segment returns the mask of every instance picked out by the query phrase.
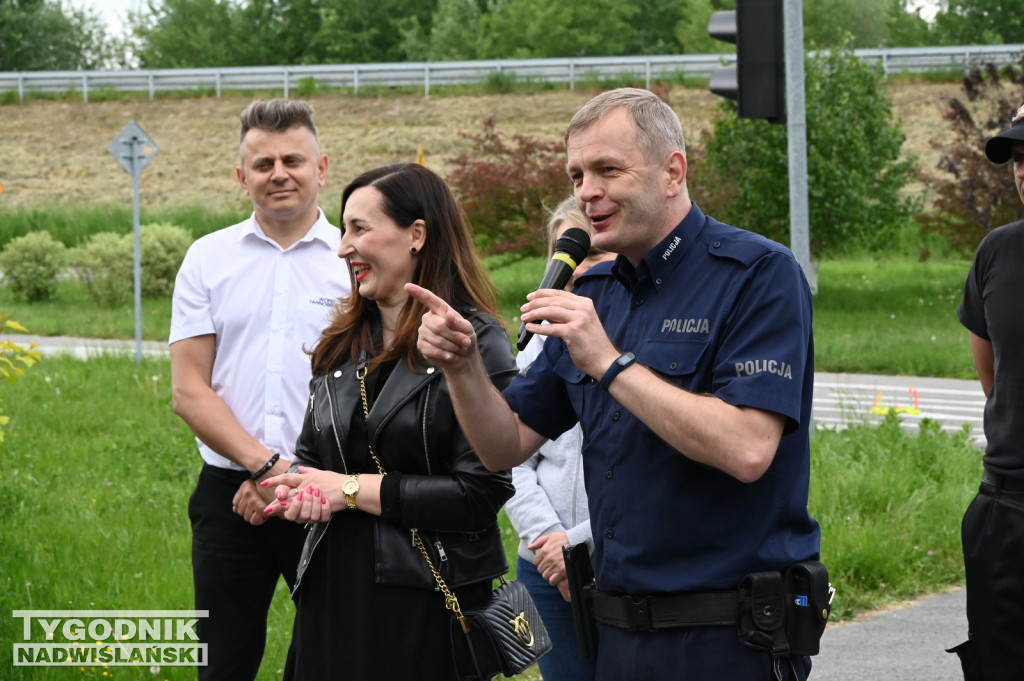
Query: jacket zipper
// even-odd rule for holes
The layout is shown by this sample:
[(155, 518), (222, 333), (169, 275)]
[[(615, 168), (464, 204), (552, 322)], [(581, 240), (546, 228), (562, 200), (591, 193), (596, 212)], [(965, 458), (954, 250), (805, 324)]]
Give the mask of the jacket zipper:
[(421, 422), (421, 436), (424, 449), (425, 461), (427, 469), (428, 475), (432, 475), (432, 469), (430, 460), (429, 443), (427, 435), (427, 415), (430, 403), (433, 384), (429, 384), (426, 388), (425, 392), (424, 405)]
[(339, 453), (339, 457), (345, 470), (343, 472), (348, 474), (347, 466), (339, 438), (338, 437), (338, 426), (335, 419), (335, 408), (334, 408), (329, 375), (324, 378), (325, 384), (325, 389), (327, 396), (333, 434)]

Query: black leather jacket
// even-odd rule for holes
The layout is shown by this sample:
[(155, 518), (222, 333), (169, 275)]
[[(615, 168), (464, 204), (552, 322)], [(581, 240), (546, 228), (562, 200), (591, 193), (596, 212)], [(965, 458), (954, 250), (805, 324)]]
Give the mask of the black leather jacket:
[[(435, 589), (435, 581), (418, 549), (412, 544), (413, 533), (419, 533), (434, 563), (450, 586), (456, 587), (496, 577), (508, 571), (496, 514), (514, 491), (510, 471), (490, 472), (482, 465), (458, 426), (442, 370), (420, 365), (415, 373), (401, 357), (369, 411), (368, 430), (373, 448), (388, 473), (400, 472), (400, 508), (385, 509), (375, 523), (375, 571), (377, 583)], [(359, 364), (349, 361), (323, 375), (313, 376), (304, 424), (296, 445), (295, 464), (347, 473), (344, 455), (352, 413), (362, 410), (359, 383), (355, 375)], [(492, 317), (472, 317), (483, 360), (493, 382), (501, 390), (518, 374), (505, 329)], [(331, 520), (312, 525), (299, 562), (295, 591), (299, 588), (305, 570)]]

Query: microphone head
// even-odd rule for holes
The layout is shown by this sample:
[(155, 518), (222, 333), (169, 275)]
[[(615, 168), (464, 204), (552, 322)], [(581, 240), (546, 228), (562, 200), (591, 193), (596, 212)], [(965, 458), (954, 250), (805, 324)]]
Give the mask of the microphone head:
[(578, 265), (586, 256), (590, 248), (591, 240), (589, 233), (584, 229), (576, 227), (568, 228), (557, 240), (554, 249), (556, 253), (561, 252), (567, 255)]

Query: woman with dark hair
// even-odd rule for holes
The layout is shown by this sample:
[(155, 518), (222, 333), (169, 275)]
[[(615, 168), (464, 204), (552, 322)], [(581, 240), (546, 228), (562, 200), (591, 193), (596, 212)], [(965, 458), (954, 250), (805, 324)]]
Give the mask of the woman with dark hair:
[(303, 428), (296, 445), (295, 467), (263, 484), (275, 486), (277, 499), (264, 512), (312, 525), (298, 569), (294, 649), (286, 679), (455, 679), (449, 629), (451, 613), (419, 548), (421, 544), (464, 608), (479, 602), (491, 592), (491, 580), (508, 570), (496, 514), (514, 491), (508, 471), (488, 472), (466, 441), (455, 418), (443, 373), (426, 363), (415, 348), (424, 306), (403, 291), (409, 281), (431, 289), (472, 319), (492, 382), (502, 388), (517, 374), (506, 331), (494, 317), (495, 293), (476, 254), (462, 213), (445, 183), (433, 172), (418, 164), (394, 164), (363, 173), (344, 189), (342, 200), (342, 237), (339, 255), (349, 261), (353, 294), (338, 303), (330, 324), (311, 353), (314, 376)]

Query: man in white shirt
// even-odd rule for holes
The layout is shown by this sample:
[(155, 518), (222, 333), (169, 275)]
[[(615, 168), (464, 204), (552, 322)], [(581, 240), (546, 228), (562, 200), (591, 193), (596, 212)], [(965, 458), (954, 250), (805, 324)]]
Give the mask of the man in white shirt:
[(199, 679), (251, 681), (257, 674), (265, 647), (267, 614), (280, 575), (291, 588), (305, 535), (302, 525), (265, 517), (261, 510), (273, 499), (273, 492), (258, 485), (260, 479), (286, 472), (303, 419), (311, 370), (306, 350), (315, 344), (337, 299), (349, 295), (350, 279), (346, 265), (337, 257), (341, 232), (329, 223), (318, 205), (318, 193), (325, 181), (329, 161), (319, 148), (311, 107), (304, 102), (279, 99), (253, 102), (241, 114), (240, 164), (235, 171), (255, 210), (248, 220), (202, 237), (191, 246), (178, 273), (174, 290), (170, 342), (174, 410), (193, 430), (204, 464), (188, 507), (193, 535), (192, 558), (196, 608), (210, 611), (198, 624), (199, 641), (208, 644), (208, 665), (199, 667)]

